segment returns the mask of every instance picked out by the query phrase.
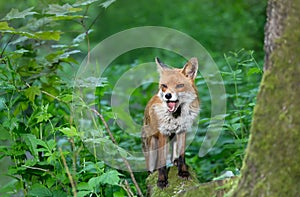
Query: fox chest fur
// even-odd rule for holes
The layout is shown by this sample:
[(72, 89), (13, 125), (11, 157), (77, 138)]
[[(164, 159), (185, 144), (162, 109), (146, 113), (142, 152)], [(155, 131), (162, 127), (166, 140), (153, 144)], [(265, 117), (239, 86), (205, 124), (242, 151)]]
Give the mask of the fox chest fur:
[(173, 113), (170, 113), (167, 104), (163, 102), (160, 102), (160, 98), (156, 94), (152, 99), (153, 104), (149, 108), (148, 113), (145, 118), (145, 126), (152, 130), (152, 135), (155, 132), (159, 132), (165, 135), (169, 136), (174, 133), (176, 134), (187, 131), (191, 128), (193, 123), (199, 112), (199, 108), (197, 108), (198, 100), (197, 95), (182, 93), (181, 97), (182, 96), (186, 97), (186, 103), (181, 103)]

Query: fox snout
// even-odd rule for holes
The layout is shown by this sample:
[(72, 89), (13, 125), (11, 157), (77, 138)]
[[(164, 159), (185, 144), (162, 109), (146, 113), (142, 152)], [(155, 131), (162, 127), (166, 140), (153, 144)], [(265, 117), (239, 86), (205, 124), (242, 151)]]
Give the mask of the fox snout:
[(176, 93), (166, 92), (162, 95), (164, 101), (174, 101), (178, 100), (178, 97)]
[(170, 99), (172, 98), (172, 94), (171, 93), (167, 93), (166, 95), (165, 93), (165, 98), (169, 100)]
[(168, 111), (171, 112), (175, 112), (178, 106), (179, 101), (178, 99), (178, 95), (176, 93), (166, 92), (162, 92), (161, 90), (161, 96), (162, 98), (165, 102), (168, 108)]

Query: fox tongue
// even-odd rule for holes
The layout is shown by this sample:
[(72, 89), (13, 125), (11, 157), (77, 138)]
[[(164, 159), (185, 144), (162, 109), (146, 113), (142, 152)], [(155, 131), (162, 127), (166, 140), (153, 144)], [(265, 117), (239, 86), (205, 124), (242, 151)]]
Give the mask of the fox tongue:
[(176, 102), (170, 101), (171, 102), (167, 102), (167, 105), (169, 109), (167, 109), (171, 112), (173, 112), (175, 110)]

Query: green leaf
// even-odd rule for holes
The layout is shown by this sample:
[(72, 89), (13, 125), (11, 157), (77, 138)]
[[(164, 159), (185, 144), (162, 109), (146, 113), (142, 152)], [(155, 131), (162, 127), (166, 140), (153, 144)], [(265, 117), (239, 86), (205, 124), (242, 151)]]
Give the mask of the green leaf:
[(41, 184), (35, 183), (37, 184), (32, 185), (31, 189), (29, 190), (28, 195), (30, 196), (45, 197), (52, 196), (52, 193), (48, 188)]
[(47, 12), (45, 13), (58, 16), (63, 16), (69, 13), (77, 12), (83, 10), (80, 8), (75, 8), (68, 4), (65, 4), (61, 6), (62, 5), (54, 4), (50, 4)]
[(87, 173), (96, 174), (103, 173), (104, 169), (104, 162), (98, 162), (95, 164), (94, 162), (90, 162), (88, 161), (89, 162), (84, 162), (84, 168), (79, 172), (82, 173)]
[(71, 94), (66, 94), (64, 95), (60, 98), (63, 102), (64, 102), (68, 103), (72, 101), (73, 99), (73, 95)]
[(52, 116), (52, 114), (47, 112), (49, 111), (48, 110), (49, 104), (45, 104), (47, 105), (42, 105), (40, 109), (41, 109), (41, 111), (37, 113), (38, 114), (34, 117), (37, 118), (37, 123), (44, 122), (45, 120), (45, 122), (49, 120)]
[(53, 20), (56, 21), (65, 20), (69, 20), (81, 18), (85, 18), (85, 16), (79, 15), (63, 15), (61, 16), (55, 16), (49, 17)]
[(39, 108), (40, 110), (33, 116), (31, 117), (33, 117), (38, 120), (37, 121), (36, 123), (44, 122), (45, 120), (45, 122), (49, 120), (52, 116), (52, 114), (47, 112), (49, 111), (48, 110), (49, 104), (45, 104), (47, 105), (43, 105)]
[(91, 178), (88, 182), (88, 184), (90, 188), (94, 188), (94, 189), (98, 187), (99, 187), (100, 183), (100, 177), (95, 177)]
[(6, 120), (2, 123), (2, 126), (8, 130), (12, 131), (12, 130), (16, 128), (17, 130), (19, 126), (19, 122), (20, 120), (14, 117), (13, 118)]
[(100, 178), (100, 182), (103, 184), (115, 185), (119, 185), (120, 178), (119, 175), (121, 175), (118, 171), (114, 170), (107, 172), (101, 175)]
[(75, 50), (69, 51), (68, 51), (61, 50), (57, 51), (46, 56), (46, 60), (51, 63), (55, 63), (61, 60), (68, 62), (67, 60), (68, 60), (72, 59), (68, 57), (73, 54), (75, 54), (80, 52), (79, 50)]
[(39, 145), (45, 148), (47, 148), (42, 150), (46, 150), (48, 149), (47, 144), (43, 141), (39, 139), (37, 139), (35, 135), (31, 134), (23, 134), (22, 137), (24, 140), (30, 151), (35, 158), (38, 158), (38, 153), (39, 149), (38, 151), (37, 146)]
[(57, 41), (60, 40), (60, 35), (63, 33), (59, 31), (45, 31), (43, 32), (38, 32), (34, 33), (34, 37), (35, 35), (37, 39), (44, 40), (53, 40)]
[(98, 0), (80, 0), (73, 4), (74, 7), (84, 6), (86, 5), (89, 5), (97, 1), (100, 1)]
[(0, 126), (0, 140), (9, 140), (11, 136), (10, 135), (9, 131), (6, 129), (1, 125)]
[(243, 72), (242, 71), (241, 69), (238, 69), (232, 72), (236, 75), (237, 75)]
[(248, 72), (247, 71), (247, 76), (252, 76), (250, 75), (262, 73), (260, 69), (258, 68), (250, 68)]
[(28, 88), (24, 91), (26, 92), (24, 93), (27, 98), (32, 102), (34, 102), (35, 98), (35, 96), (37, 96), (41, 94), (41, 92), (39, 88), (40, 87), (34, 86), (32, 86)]
[(45, 26), (50, 25), (52, 24), (53, 20), (48, 16), (44, 16), (46, 17), (39, 18), (33, 17), (35, 18), (30, 19), (24, 28), (25, 29), (30, 29), (30, 30), (35, 32), (39, 30), (44, 28)]
[(1, 111), (6, 108), (6, 104), (5, 103), (6, 101), (4, 97), (0, 97), (0, 111)]
[(0, 31), (1, 31), (5, 30), (3, 31), (8, 30), (14, 30), (14, 28), (10, 27), (9, 26), (7, 22), (0, 22)]
[(28, 166), (32, 166), (36, 165), (38, 161), (35, 159), (29, 159), (25, 161), (25, 165)]
[(88, 191), (80, 191), (77, 193), (77, 197), (81, 197), (90, 196), (88, 195), (92, 192)]
[(40, 114), (36, 116), (37, 120), (37, 123), (44, 122), (44, 121), (47, 122), (52, 116), (52, 114), (48, 113), (38, 113)]
[(91, 28), (90, 31), (89, 29), (87, 33), (85, 32), (80, 34), (75, 38), (74, 38), (72, 42), (75, 44), (75, 43), (79, 43), (82, 42), (86, 37), (88, 33), (89, 34), (93, 31)]
[(64, 52), (61, 56), (60, 54), (60, 59), (68, 58), (70, 55), (79, 53), (82, 51), (78, 50), (71, 50), (73, 51), (68, 51)]
[(47, 145), (49, 150), (54, 150), (56, 147), (56, 141), (53, 139), (49, 139), (51, 140), (47, 141)]
[(106, 9), (113, 3), (117, 0), (108, 0), (104, 2), (100, 4), (100, 5)]
[(118, 150), (121, 156), (121, 157), (126, 158), (128, 153), (127, 152), (127, 151), (120, 147), (118, 147)]
[(7, 183), (0, 188), (0, 193), (4, 194), (12, 191), (17, 188), (18, 180), (16, 179), (11, 179), (13, 180), (8, 179), (5, 183)]
[(3, 32), (14, 34), (27, 37), (28, 38), (37, 39), (37, 38), (34, 34), (27, 32), (22, 31), (8, 30), (3, 30)]
[(75, 127), (71, 126), (71, 128), (64, 128), (60, 129), (61, 132), (68, 137), (72, 137), (79, 136), (79, 134), (76, 129)]
[(32, 8), (29, 8), (21, 12), (18, 11), (20, 10), (13, 8), (11, 10), (2, 20), (10, 20), (20, 18), (25, 18), (27, 16), (37, 14), (37, 12), (31, 12), (31, 10), (35, 7), (30, 7)]
[(118, 185), (119, 185), (120, 179), (119, 175), (121, 175), (118, 171), (114, 170), (107, 172), (103, 174), (100, 176), (91, 178), (88, 182), (89, 186), (92, 188), (96, 188), (101, 184)]
[(92, 189), (87, 182), (81, 182), (77, 185), (77, 189), (80, 190), (84, 190), (91, 191)]
[(126, 196), (124, 190), (119, 190), (121, 191), (117, 191), (113, 193), (113, 197), (122, 197)]
[[(3, 23), (4, 22), (0, 22), (0, 31), (4, 32), (18, 35), (28, 37), (26, 38), (41, 40), (53, 40), (58, 41), (60, 39), (60, 35), (63, 33), (59, 31), (44, 31), (40, 32), (32, 33), (21, 31), (17, 31), (9, 29), (8, 30), (5, 24), (2, 24), (2, 28), (4, 29), (1, 29), (1, 23)], [(23, 38), (21, 40), (16, 42), (16, 43), (21, 42), (26, 40), (27, 39)]]
[(16, 53), (19, 54), (23, 54), (31, 51), (24, 49), (18, 49), (20, 50), (16, 50), (12, 52), (12, 54)]
[(67, 197), (68, 196), (66, 192), (67, 191), (55, 190), (54, 191), (52, 190), (53, 195), (51, 196), (54, 197)]

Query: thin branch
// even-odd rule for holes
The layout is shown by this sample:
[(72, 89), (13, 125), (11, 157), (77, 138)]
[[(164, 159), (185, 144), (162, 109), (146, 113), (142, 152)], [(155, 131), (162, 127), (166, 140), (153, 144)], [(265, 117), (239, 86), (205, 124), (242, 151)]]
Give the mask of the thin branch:
[[(41, 93), (46, 94), (46, 95), (55, 99), (59, 101), (60, 102), (65, 102), (63, 101), (57, 97), (43, 90), (41, 90)], [(28, 88), (29, 88), (32, 86), (26, 82), (25, 83)]]
[(124, 183), (125, 184), (120, 186), (127, 192), (127, 193), (129, 197), (134, 197), (134, 195), (131, 189), (127, 180), (125, 178)]
[(90, 30), (92, 27), (94, 25), (101, 15), (102, 13), (103, 15), (104, 11), (100, 11), (96, 17), (94, 19), (89, 26), (87, 30)]
[[(39, 168), (40, 167), (35, 167), (24, 165), (21, 166), (29, 169), (38, 170), (44, 172), (45, 172), (51, 175), (51, 177), (54, 177), (55, 179), (56, 176), (53, 172), (47, 169)], [(57, 180), (58, 184), (63, 188), (66, 186), (60, 181), (62, 180)], [(20, 179), (18, 180), (22, 181), (22, 179)], [(17, 177), (12, 176), (15, 178)]]
[(43, 94), (47, 94), (46, 95), (55, 99), (61, 102), (62, 102), (62, 100), (55, 96), (43, 90), (41, 91)]
[[(90, 61), (90, 50), (91, 52), (90, 46), (89, 31), (96, 22), (100, 16), (103, 12), (99, 12), (98, 14), (91, 23), (88, 27), (86, 25), (86, 23), (85, 25), (83, 18), (80, 22), (80, 23), (82, 26), (84, 28), (87, 40), (88, 53), (87, 56), (88, 56), (87, 59), (87, 63), (91, 62)], [(88, 9), (90, 7), (87, 7), (86, 12), (85, 10), (84, 16), (87, 15)]]
[(64, 166), (66, 170), (66, 172), (68, 176), (69, 180), (71, 184), (73, 195), (75, 197), (77, 197), (77, 193), (73, 178), (70, 172), (69, 168), (67, 164), (61, 148), (59, 148), (59, 150)]
[(46, 169), (35, 167), (24, 165), (21, 166), (29, 169), (37, 170), (45, 172), (51, 172), (47, 169)]
[[(73, 137), (72, 139), (71, 137), (70, 142), (72, 146), (73, 155), (72, 160), (73, 175), (75, 178), (76, 174), (76, 167), (77, 155), (75, 143)], [(74, 182), (75, 187), (77, 186), (76, 182)]]
[[(137, 190), (138, 196), (142, 197), (143, 195), (140, 188), (139, 187), (135, 178), (133, 172), (129, 163), (127, 159), (123, 157), (122, 158), (122, 159), (126, 166), (130, 174), (132, 180)], [(103, 117), (97, 110), (93, 109), (90, 110), (92, 111), (100, 118), (106, 129), (106, 130), (108, 133), (113, 143), (118, 146), (118, 145), (108, 125)]]

